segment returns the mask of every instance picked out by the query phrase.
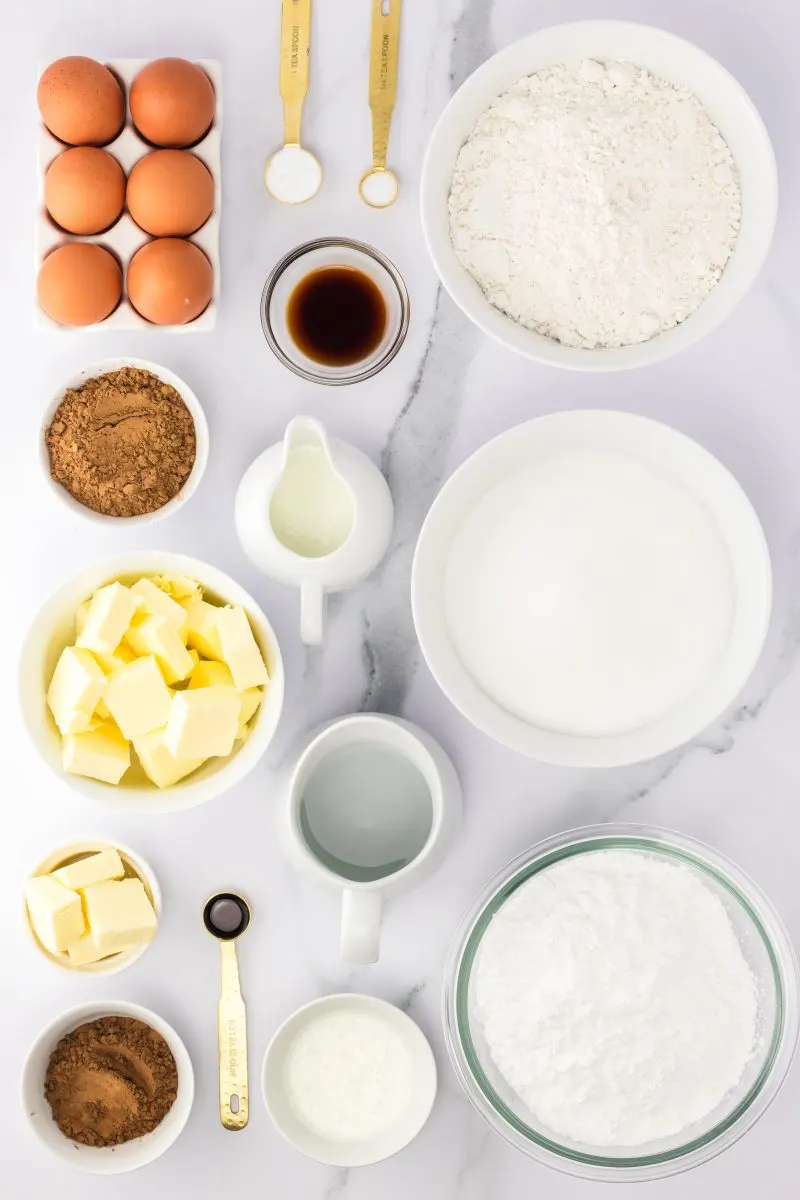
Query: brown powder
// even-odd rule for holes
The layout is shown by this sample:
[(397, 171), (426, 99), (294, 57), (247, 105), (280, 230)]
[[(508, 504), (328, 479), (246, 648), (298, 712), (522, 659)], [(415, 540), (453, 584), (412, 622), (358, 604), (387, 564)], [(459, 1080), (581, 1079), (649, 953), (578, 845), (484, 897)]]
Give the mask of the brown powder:
[(164, 1038), (145, 1023), (130, 1017), (110, 1016), (80, 1026), (60, 1040), (50, 1058), (45, 1079), (44, 1091), (55, 1121), (68, 1139), (93, 1147), (104, 1147), (121, 1144), (149, 1133), (158, 1126), (170, 1110), (177, 1096), (178, 1076), (174, 1058)]
[(154, 512), (175, 497), (187, 480), (196, 458), (195, 426), (190, 411), (177, 391), (148, 371), (135, 368), (124, 368), (89, 380), (79, 388), (67, 391), (45, 435), (52, 477), (78, 501), (96, 512), (116, 517), (130, 517)]

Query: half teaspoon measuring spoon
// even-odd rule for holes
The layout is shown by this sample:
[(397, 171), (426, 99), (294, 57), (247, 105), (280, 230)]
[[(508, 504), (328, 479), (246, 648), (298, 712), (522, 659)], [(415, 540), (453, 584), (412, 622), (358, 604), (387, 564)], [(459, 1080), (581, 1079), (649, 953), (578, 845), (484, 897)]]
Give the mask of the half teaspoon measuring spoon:
[(359, 180), (359, 192), (363, 201), (373, 208), (387, 208), (396, 200), (400, 187), (398, 177), (386, 167), (391, 122), (396, 100), (399, 54), (401, 0), (373, 0), (371, 30), (369, 101), (372, 114), (373, 166)]
[(308, 201), (316, 194), (322, 184), (322, 169), (316, 157), (300, 145), (302, 105), (308, 90), (311, 16), (311, 0), (282, 0), (280, 60), (280, 91), (284, 107), (284, 146), (267, 160), (264, 173), (265, 187), (274, 198), (284, 203), (297, 204)]
[(249, 907), (241, 897), (232, 893), (218, 893), (206, 902), (203, 912), (203, 921), (208, 931), (220, 941), (221, 957), (221, 992), (218, 1011), (219, 1084), (220, 1096), (220, 1121), (226, 1129), (234, 1131), (243, 1129), (248, 1124), (249, 1110), (246, 1017), (245, 1005), (240, 988), (235, 939), (247, 929), (251, 915)]

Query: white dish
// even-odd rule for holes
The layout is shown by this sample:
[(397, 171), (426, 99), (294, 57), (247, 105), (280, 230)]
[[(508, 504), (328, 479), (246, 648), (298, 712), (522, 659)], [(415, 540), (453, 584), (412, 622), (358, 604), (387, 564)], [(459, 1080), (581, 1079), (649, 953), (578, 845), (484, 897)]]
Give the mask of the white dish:
[[(352, 993), (326, 996), (301, 1007), (282, 1024), (270, 1042), (263, 1062), (262, 1083), (264, 1099), (270, 1116), (279, 1133), (297, 1149), (319, 1162), (343, 1168), (364, 1166), (379, 1162), (399, 1152), (415, 1138), (426, 1122), (433, 1106), (437, 1089), (436, 1065), (429, 1043), (415, 1022), (394, 1005), (369, 996)], [(284, 1081), (284, 1071), (289, 1049), (300, 1031), (323, 1013), (347, 1009), (365, 1012), (387, 1023), (402, 1040), (410, 1057), (413, 1077), (412, 1092), (407, 1108), (394, 1125), (375, 1137), (360, 1141), (333, 1140), (323, 1137), (304, 1123), (295, 1111), (287, 1097)]]
[[(161, 890), (152, 868), (141, 856), (117, 842), (99, 841), (95, 839), (80, 839), (53, 849), (41, 858), (29, 875), (31, 877), (50, 873), (77, 855), (85, 856), (111, 849), (118, 851), (125, 864), (129, 866), (142, 881), (152, 903), (160, 924), (162, 908)], [(27, 906), (23, 896), (23, 910), (25, 926), (32, 943), (41, 955), (58, 967), (78, 975), (112, 975), (118, 973), (134, 963), (143, 955), (152, 943), (148, 942), (128, 950), (124, 950), (100, 961), (76, 967), (70, 963), (67, 953), (53, 954), (42, 945), (35, 933), (29, 917)]]
[[(72, 374), (56, 391), (45, 410), (39, 434), (38, 455), (46, 484), (59, 501), (81, 518), (98, 525), (132, 526), (150, 524), (176, 512), (190, 499), (199, 486), (207, 465), (209, 450), (209, 433), (205, 414), (194, 392), (180, 377), (168, 369), (146, 360), (128, 357), (107, 358), (96, 362)], [(45, 434), (67, 390), (81, 387), (88, 380), (123, 368), (128, 367), (148, 371), (177, 391), (188, 408), (194, 422), (196, 441), (196, 455), (194, 465), (182, 488), (172, 500), (153, 512), (132, 517), (116, 517), (93, 511), (77, 500), (51, 476), (49, 456), (45, 442)]]
[[(174, 1029), (154, 1012), (135, 1004), (124, 1001), (108, 1000), (88, 1003), (69, 1009), (47, 1026), (39, 1035), (28, 1052), (23, 1068), (21, 1100), (29, 1125), (40, 1142), (62, 1162), (91, 1174), (108, 1175), (127, 1173), (146, 1165), (162, 1155), (180, 1135), (189, 1117), (194, 1097), (194, 1076), (191, 1060), (184, 1044)], [(124, 1016), (142, 1021), (158, 1032), (167, 1042), (175, 1060), (178, 1074), (178, 1092), (174, 1104), (159, 1126), (148, 1135), (117, 1146), (98, 1148), (77, 1144), (66, 1137), (56, 1125), (44, 1093), (44, 1081), (50, 1056), (60, 1039), (81, 1025), (106, 1016)]]
[[(109, 250), (119, 261), (123, 272), (123, 295), (120, 304), (104, 321), (87, 326), (65, 327), (54, 321), (35, 303), (34, 318), (38, 327), (62, 332), (141, 329), (160, 332), (177, 333), (208, 331), (215, 327), (220, 298), (220, 264), (219, 241), (222, 190), (221, 179), (222, 71), (217, 60), (197, 60), (196, 64), (208, 75), (215, 93), (215, 115), (209, 130), (199, 142), (187, 149), (204, 163), (214, 178), (214, 209), (205, 224), (187, 239), (205, 253), (213, 269), (213, 292), (209, 305), (196, 319), (186, 324), (165, 326), (155, 325), (138, 314), (128, 300), (126, 286), (128, 264), (135, 253), (153, 238), (135, 224), (126, 206), (122, 215), (112, 228), (96, 235), (82, 236), (70, 234), (58, 227), (49, 216), (44, 205), (44, 178), (49, 164), (67, 147), (40, 124), (38, 145), (39, 209), (35, 229), (35, 269), (37, 273), (45, 257), (58, 246), (74, 241), (96, 243)], [(127, 179), (135, 163), (156, 148), (142, 138), (133, 126), (129, 102), (130, 88), (136, 76), (152, 59), (109, 59), (105, 64), (121, 82), (125, 95), (125, 125), (116, 139), (104, 147), (120, 164)]]
[[(106, 806), (139, 814), (171, 812), (196, 807), (224, 793), (245, 777), (261, 758), (275, 734), (283, 704), (284, 676), (281, 655), (276, 636), (265, 614), (245, 590), (222, 571), (197, 559), (161, 551), (139, 551), (110, 558), (84, 568), (60, 586), (37, 614), (24, 641), (20, 664), (20, 698), (23, 718), (35, 746), (45, 763), (73, 790)], [(247, 614), (271, 676), (264, 700), (251, 722), (249, 737), (226, 759), (212, 758), (196, 772), (172, 786), (161, 790), (134, 771), (132, 780), (115, 786), (64, 772), (61, 766), (61, 738), (46, 704), (46, 690), (62, 648), (74, 642), (75, 608), (99, 587), (118, 579), (134, 581), (138, 577), (163, 573), (186, 575), (198, 581), (214, 601), (241, 605)]]
[[(758, 518), (739, 484), (713, 456), (683, 434), (651, 420), (622, 412), (576, 412), (551, 415), (513, 428), (481, 448), (448, 481), (431, 508), (420, 535), (412, 573), (412, 602), (418, 638), (429, 666), (443, 691), (470, 722), (500, 743), (542, 761), (565, 766), (604, 767), (624, 765), (651, 758), (691, 739), (716, 719), (734, 699), (752, 671), (763, 646), (771, 609), (771, 577), (768, 548)], [(581, 736), (546, 728), (515, 716), (487, 694), (471, 675), (457, 653), (445, 616), (445, 577), (453, 542), (479, 500), (491, 489), (520, 469), (532, 471), (564, 454), (581, 451), (624, 454), (665, 476), (708, 514), (729, 559), (733, 608), (729, 638), (709, 677), (677, 705), (640, 725), (606, 736)]]
[[(660, 29), (628, 22), (599, 20), (565, 24), (540, 30), (500, 51), (474, 72), (450, 100), (429, 141), (421, 179), (421, 214), (426, 243), (437, 272), (454, 301), (481, 330), (509, 348), (540, 362), (576, 370), (618, 370), (655, 363), (693, 344), (723, 321), (750, 289), (769, 251), (777, 213), (778, 195), (777, 169), (768, 133), (754, 105), (739, 83), (715, 60), (694, 45)], [(450, 184), (457, 155), (476, 121), (497, 96), (516, 81), (545, 67), (582, 58), (628, 60), (694, 92), (728, 143), (738, 166), (742, 197), (742, 219), (736, 246), (718, 284), (688, 320), (646, 342), (620, 348), (592, 350), (570, 347), (521, 326), (489, 303), (476, 282), (459, 262), (451, 242), (448, 211)]]

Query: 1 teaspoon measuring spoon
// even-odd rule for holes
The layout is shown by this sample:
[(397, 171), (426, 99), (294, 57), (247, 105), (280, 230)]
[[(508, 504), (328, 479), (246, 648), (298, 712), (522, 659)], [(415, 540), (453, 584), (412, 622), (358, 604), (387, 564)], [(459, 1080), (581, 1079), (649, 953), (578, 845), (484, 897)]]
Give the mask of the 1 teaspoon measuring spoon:
[(221, 991), (218, 1013), (220, 1120), (225, 1129), (236, 1131), (244, 1128), (248, 1124), (249, 1110), (246, 1018), (245, 1006), (240, 987), (235, 941), (248, 927), (251, 915), (249, 907), (241, 897), (233, 893), (219, 893), (207, 901), (203, 911), (203, 920), (207, 930), (220, 941), (221, 957)]
[(373, 208), (387, 208), (396, 200), (400, 187), (398, 177), (386, 167), (391, 122), (396, 100), (398, 71), (401, 6), (401, 0), (373, 0), (371, 32), (369, 102), (372, 114), (373, 166), (359, 180), (359, 193), (363, 201)]
[(296, 204), (306, 202), (316, 194), (322, 184), (322, 169), (316, 157), (301, 146), (301, 119), (303, 102), (308, 90), (311, 13), (311, 0), (282, 0), (280, 65), (280, 91), (284, 107), (284, 146), (267, 160), (264, 173), (265, 187), (274, 198), (285, 203)]

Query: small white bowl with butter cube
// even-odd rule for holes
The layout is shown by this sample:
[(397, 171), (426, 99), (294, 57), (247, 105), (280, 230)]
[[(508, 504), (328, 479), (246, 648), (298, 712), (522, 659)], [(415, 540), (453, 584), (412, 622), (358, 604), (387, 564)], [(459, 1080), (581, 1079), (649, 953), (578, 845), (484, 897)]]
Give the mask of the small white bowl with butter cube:
[(154, 551), (122, 555), (85, 569), (61, 586), (35, 618), (23, 648), (20, 671), (21, 704), (25, 723), (41, 756), (72, 788), (107, 805), (139, 812), (167, 812), (196, 806), (222, 794), (244, 777), (260, 758), (275, 733), (283, 702), (284, 680), (280, 651), (272, 627), (254, 599), (229, 577), (206, 563), (180, 555)]
[(26, 881), (24, 898), (26, 927), (36, 948), (50, 961), (61, 968), (83, 974), (107, 976), (121, 971), (139, 959), (156, 936), (161, 909), (161, 891), (152, 869), (140, 856), (124, 846), (82, 839), (53, 850), (40, 861)]

